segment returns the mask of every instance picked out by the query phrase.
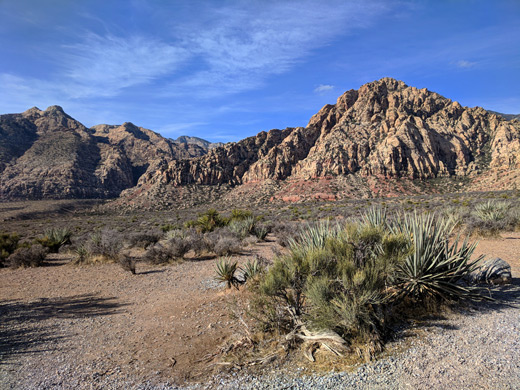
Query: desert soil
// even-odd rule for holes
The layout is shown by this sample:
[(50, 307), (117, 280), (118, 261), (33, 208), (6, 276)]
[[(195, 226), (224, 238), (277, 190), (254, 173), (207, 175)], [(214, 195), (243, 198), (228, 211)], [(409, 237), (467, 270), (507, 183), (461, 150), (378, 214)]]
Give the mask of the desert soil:
[[(221, 348), (243, 332), (243, 325), (229, 315), (234, 302), (241, 300), (244, 291), (228, 290), (214, 280), (215, 259), (189, 261), (167, 266), (154, 266), (138, 263), (137, 275), (130, 274), (115, 264), (73, 265), (67, 255), (56, 255), (46, 267), (30, 269), (0, 269), (0, 389), (44, 389), (175, 388), (180, 384), (195, 383), (193, 387), (259, 388), (520, 388), (520, 346), (518, 342), (519, 319), (520, 233), (505, 233), (501, 239), (481, 239), (476, 252), (502, 258), (511, 264), (515, 283), (506, 291), (497, 291), (498, 296), (508, 300), (507, 305), (498, 304), (478, 306), (468, 309), (471, 313), (454, 313), (414, 332), (411, 337), (402, 337), (390, 344), (388, 350), (395, 351), (378, 362), (349, 368), (350, 373), (298, 376), (299, 369), (289, 376), (271, 366), (268, 372), (254, 374), (235, 372), (227, 379), (217, 373), (221, 366), (208, 364)], [(272, 259), (277, 244), (271, 240), (246, 250), (236, 259), (243, 264), (256, 254)]]

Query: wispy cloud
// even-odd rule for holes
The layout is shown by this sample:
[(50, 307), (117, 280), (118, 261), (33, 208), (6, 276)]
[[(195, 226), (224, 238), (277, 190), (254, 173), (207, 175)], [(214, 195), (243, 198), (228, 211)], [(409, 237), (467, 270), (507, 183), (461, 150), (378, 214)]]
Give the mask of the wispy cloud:
[(473, 62), (465, 60), (460, 60), (456, 62), (456, 66), (460, 68), (471, 68), (475, 66), (476, 64), (476, 62)]
[(270, 76), (286, 72), (300, 63), (311, 54), (313, 50), (326, 45), (337, 36), (357, 27), (363, 26), (387, 7), (379, 1), (365, 2), (357, 1), (345, 2), (333, 1), (319, 4), (312, 1), (285, 2), (239, 3), (233, 6), (209, 9), (201, 17), (202, 27), (196, 28), (190, 27), (190, 31), (196, 30), (196, 34), (186, 34), (186, 46), (199, 61), (200, 70), (170, 84), (170, 93), (190, 93), (201, 94), (211, 97), (217, 94), (238, 92), (260, 86)]
[(173, 46), (157, 40), (142, 36), (119, 37), (111, 35), (102, 36), (90, 33), (85, 36), (83, 41), (72, 45), (66, 46), (67, 52), (64, 57), (63, 67), (66, 82), (64, 87), (72, 98), (95, 96), (113, 96), (119, 93), (125, 88), (136, 85), (149, 83), (155, 79), (175, 71), (188, 57), (188, 52), (183, 48)]
[(315, 93), (319, 94), (323, 94), (334, 89), (334, 87), (333, 85), (321, 84), (320, 85), (316, 87), (313, 91)]

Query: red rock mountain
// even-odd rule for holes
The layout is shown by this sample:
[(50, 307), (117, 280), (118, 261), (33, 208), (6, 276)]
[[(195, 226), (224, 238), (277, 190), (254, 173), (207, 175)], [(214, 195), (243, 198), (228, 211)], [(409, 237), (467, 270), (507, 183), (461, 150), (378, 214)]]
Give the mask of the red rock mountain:
[(232, 202), (239, 200), (256, 201), (280, 200), (293, 201), (311, 198), (335, 199), (344, 197), (390, 195), (402, 192), (422, 192), (434, 190), (433, 183), (446, 179), (466, 189), (510, 189), (519, 182), (520, 144), (520, 121), (507, 119), (478, 107), (472, 108), (465, 107), (426, 89), (418, 89), (391, 78), (384, 78), (362, 86), (359, 90), (349, 90), (339, 97), (335, 105), (327, 105), (311, 118), (306, 128), (292, 128), (262, 132), (255, 136), (210, 150), (206, 155), (192, 159), (174, 160), (142, 175), (137, 186), (122, 193), (122, 203), (145, 205), (168, 199), (166, 206), (176, 203), (182, 205), (219, 198)]
[(116, 197), (122, 190), (134, 186), (142, 174), (151, 167), (156, 167), (178, 158), (189, 158), (205, 154), (207, 150), (196, 145), (173, 142), (152, 131), (126, 123), (120, 126), (99, 125), (89, 129), (63, 112), (61, 107), (53, 106), (44, 111), (33, 108), (21, 114), (0, 115), (0, 198), (22, 198), (26, 199)]
[[(447, 190), (465, 190), (511, 189), (520, 183), (520, 122), (477, 107), (468, 108), (428, 90), (415, 88), (390, 78), (385, 78), (343, 93), (334, 105), (326, 105), (303, 127), (263, 132), (235, 143), (230, 143), (217, 147), (195, 137), (182, 137), (177, 141), (166, 139), (152, 131), (126, 123), (120, 126), (99, 125), (88, 129), (55, 106), (44, 111), (34, 108), (23, 113), (0, 116), (0, 198), (15, 198), (114, 197), (122, 194), (116, 204), (133, 207), (180, 207), (217, 199), (235, 204), (242, 202), (290, 201), (379, 196)], [(443, 183), (447, 186), (440, 190), (438, 183)]]

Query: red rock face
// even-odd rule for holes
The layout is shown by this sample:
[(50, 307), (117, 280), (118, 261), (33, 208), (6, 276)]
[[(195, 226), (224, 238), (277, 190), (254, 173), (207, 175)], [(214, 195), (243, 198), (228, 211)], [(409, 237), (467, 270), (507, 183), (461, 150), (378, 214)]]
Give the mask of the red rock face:
[[(270, 189), (263, 191), (262, 198), (274, 200), (296, 201), (309, 198), (324, 199), (353, 196), (393, 196), (402, 191), (419, 191), (414, 182), (443, 177), (468, 177), (474, 180), (490, 172), (516, 170), (520, 161), (520, 121), (510, 121), (480, 108), (468, 108), (427, 90), (411, 87), (389, 77), (361, 86), (358, 91), (350, 90), (339, 97), (335, 105), (326, 105), (312, 117), (305, 128), (291, 128), (260, 133), (256, 136), (212, 150), (205, 156), (189, 160), (173, 161), (154, 172), (150, 171), (139, 180), (138, 187), (152, 184), (156, 193), (187, 185), (228, 185), (234, 187), (254, 183), (257, 189), (265, 182)], [(309, 185), (304, 193), (295, 194), (292, 183), (328, 178), (336, 182), (335, 189)]]

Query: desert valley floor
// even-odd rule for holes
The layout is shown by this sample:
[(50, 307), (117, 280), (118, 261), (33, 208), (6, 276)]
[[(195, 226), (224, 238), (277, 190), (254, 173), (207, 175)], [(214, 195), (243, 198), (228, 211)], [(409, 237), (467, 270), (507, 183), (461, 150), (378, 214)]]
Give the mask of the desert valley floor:
[[(215, 280), (215, 258), (187, 259), (177, 264), (162, 266), (138, 263), (135, 276), (115, 264), (73, 265), (70, 254), (57, 254), (50, 257), (47, 266), (38, 268), (0, 269), (0, 387), (4, 389), (39, 389), (176, 388), (181, 385), (200, 388), (382, 388), (408, 389), (417, 388), (514, 389), (520, 385), (520, 309), (518, 305), (520, 294), (520, 232), (503, 232), (500, 237), (481, 239), (475, 253), (504, 258), (512, 267), (514, 284), (493, 288), (497, 302), (477, 304), (422, 322), (413, 323), (400, 331), (377, 361), (366, 364), (360, 361), (338, 364), (334, 373), (324, 371), (320, 363), (310, 364), (298, 355), (285, 359), (281, 354), (275, 361), (259, 366), (241, 367), (229, 356), (221, 360), (221, 351), (248, 333), (240, 315), (240, 304), (248, 294), (246, 289), (227, 289)], [(235, 259), (242, 265), (257, 254), (269, 260), (281, 249), (272, 233), (267, 241), (248, 246)]]

